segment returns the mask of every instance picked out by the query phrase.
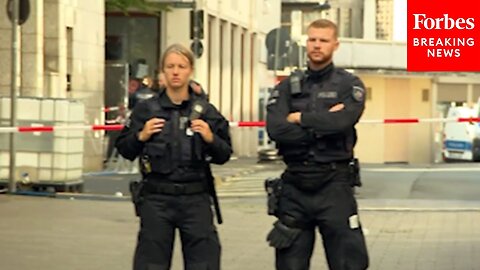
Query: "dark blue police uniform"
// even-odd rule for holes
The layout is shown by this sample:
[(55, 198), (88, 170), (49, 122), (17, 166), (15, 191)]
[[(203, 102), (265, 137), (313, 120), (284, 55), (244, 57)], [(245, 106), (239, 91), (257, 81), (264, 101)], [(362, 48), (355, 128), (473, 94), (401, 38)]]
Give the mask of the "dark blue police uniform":
[(146, 86), (147, 85), (142, 84), (139, 89), (138, 89), (133, 93), (129, 95), (128, 102), (128, 107), (130, 110), (134, 110), (133, 109), (138, 102), (154, 97), (158, 92), (153, 90)]
[[(282, 81), (272, 92), (267, 105), (267, 130), (270, 137), (276, 144), (287, 166), (281, 177), (281, 191), (278, 198), (278, 209), (274, 212), (278, 219), (268, 237), (270, 244), (276, 248), (276, 268), (282, 270), (300, 270), (309, 269), (315, 238), (315, 228), (318, 228), (322, 237), (329, 268), (333, 270), (359, 270), (368, 268), (368, 256), (364, 237), (359, 219), (357, 205), (352, 187), (359, 184), (352, 167), (353, 151), (357, 138), (355, 127), (364, 109), (365, 95), (364, 85), (359, 78), (331, 64), (322, 70), (297, 73)], [(301, 112), (301, 124), (289, 123), (286, 119), (289, 113)], [(340, 103), (346, 107), (336, 112), (329, 112), (330, 107)]]
[[(159, 95), (141, 102), (136, 105), (132, 114), (116, 143), (119, 153), (126, 158), (132, 160), (139, 156), (142, 161), (142, 171), (144, 184), (141, 193), (143, 198), (138, 208), (141, 222), (134, 262), (134, 270), (170, 270), (175, 231), (179, 229), (186, 270), (220, 269), (220, 245), (211, 208), (211, 199), (206, 185), (209, 162), (222, 164), (228, 161), (232, 153), (228, 121), (210, 104), (202, 97), (195, 95), (190, 88), (190, 99), (178, 105), (172, 103), (165, 91), (160, 92)], [(208, 123), (214, 135), (213, 143), (207, 144), (198, 133), (192, 133), (189, 129), (189, 118), (192, 113), (192, 105), (200, 102), (205, 108), (199, 117)], [(161, 132), (155, 134), (145, 143), (138, 140), (137, 135), (147, 121), (154, 117), (166, 119), (165, 125)]]

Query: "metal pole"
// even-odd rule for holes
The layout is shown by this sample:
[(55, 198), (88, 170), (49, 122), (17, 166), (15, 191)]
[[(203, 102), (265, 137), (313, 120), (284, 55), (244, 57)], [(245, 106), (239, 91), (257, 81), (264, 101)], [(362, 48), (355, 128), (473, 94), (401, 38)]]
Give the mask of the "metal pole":
[[(19, 19), (19, 0), (13, 0), (12, 28), (12, 40), (11, 63), (11, 95), (10, 126), (14, 128), (17, 124), (17, 116), (16, 111), (18, 86), (19, 66), (19, 56), (18, 52), (19, 46), (19, 27), (18, 23)], [(15, 133), (11, 132), (9, 138), (10, 150), (9, 183), (8, 192), (12, 193), (16, 192), (15, 175), (16, 160), (15, 157), (16, 152), (15, 145)]]
[(277, 79), (278, 69), (279, 60), (280, 40), (280, 32), (282, 28), (281, 29), (281, 25), (277, 30), (275, 34), (275, 49), (274, 54), (275, 52), (274, 65), (274, 73), (275, 79)]
[(197, 1), (195, 0), (193, 2), (193, 32), (194, 36), (193, 38), (194, 46), (193, 51), (196, 57), (198, 58), (199, 46), (198, 48), (199, 32), (198, 18), (197, 7)]
[[(277, 82), (278, 78), (279, 59), (280, 43), (280, 31), (282, 30), (282, 26), (280, 25), (275, 34), (275, 41), (274, 62), (274, 75), (275, 83)], [(262, 143), (263, 147), (267, 148), (269, 139), (268, 136), (267, 131), (265, 126), (264, 128), (263, 141)], [(266, 93), (265, 98), (265, 100), (268, 99), (268, 95), (272, 93)], [(266, 117), (266, 106), (264, 106), (265, 114), (264, 114)]]
[[(199, 30), (198, 21), (197, 6), (197, 2), (198, 1), (194, 0), (192, 5), (193, 13), (193, 52), (195, 56), (195, 58), (199, 58), (198, 55), (199, 50), (198, 43), (198, 34)], [(198, 74), (197, 70), (199, 69), (195, 68), (194, 69), (194, 78), (197, 78), (197, 74)]]

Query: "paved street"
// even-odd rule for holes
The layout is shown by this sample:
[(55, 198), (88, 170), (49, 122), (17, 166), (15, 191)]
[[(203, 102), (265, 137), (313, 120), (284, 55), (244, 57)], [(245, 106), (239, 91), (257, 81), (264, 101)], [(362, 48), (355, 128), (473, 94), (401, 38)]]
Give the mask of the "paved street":
[[(358, 190), (358, 198), (367, 199), (406, 199), (459, 200), (477, 201), (480, 197), (480, 180), (478, 176), (480, 172), (480, 163), (452, 163), (454, 164), (409, 165), (362, 164), (362, 177), (363, 187)], [(220, 196), (229, 197), (253, 197), (264, 196), (263, 179), (280, 175), (284, 167), (283, 163), (274, 162), (270, 163), (257, 163), (256, 158), (243, 158), (230, 160), (226, 165), (221, 166), (217, 165), (212, 166), (213, 173), (220, 182), (219, 191)], [(84, 192), (91, 194), (113, 195), (118, 192), (128, 196), (128, 180), (141, 177), (137, 174), (129, 174), (109, 172), (91, 173), (84, 176), (85, 185)]]
[[(345, 226), (363, 230), (370, 259), (370, 270), (480, 270), (480, 71), (480, 65), (473, 54), (480, 54), (480, 12), (473, 8), (475, 1), (365, 0), (0, 0), (0, 97), (0, 270), (131, 270), (140, 224), (132, 201), (149, 193), (175, 194), (178, 204), (155, 202), (140, 209), (177, 219), (199, 225), (187, 215), (200, 207), (185, 197), (197, 192), (216, 191), (224, 223), (217, 226), (221, 247), (221, 270), (275, 270), (275, 251), (265, 239), (278, 219), (268, 215), (265, 179), (280, 177), (286, 168), (282, 156), (301, 166), (307, 160), (337, 160), (337, 164), (314, 164), (323, 170), (342, 169), (351, 153), (360, 159), (361, 187), (328, 185), (343, 190), (305, 199), (305, 206), (350, 204), (354, 195), (359, 211), (342, 221)], [(328, 270), (322, 238), (318, 231), (309, 270)], [(171, 270), (184, 270), (181, 240), (177, 231)], [(213, 184), (205, 180), (205, 163), (222, 159), (230, 148), (231, 159), (223, 165), (212, 164)], [(315, 179), (303, 185), (322, 188), (328, 179)], [(143, 192), (137, 193), (132, 182), (143, 179)], [(346, 190), (351, 197), (331, 200)], [(316, 168), (298, 168), (299, 176)], [(326, 213), (310, 207), (305, 212)], [(154, 230), (166, 231), (157, 225), (142, 237)], [(166, 183), (168, 179), (183, 180), (176, 183)], [(342, 258), (353, 257), (351, 249)]]
[[(366, 165), (363, 170), (364, 186), (358, 192), (360, 213), (371, 258), (371, 269), (384, 270), (418, 269), (423, 270), (476, 270), (480, 264), (480, 233), (476, 226), (480, 221), (480, 193), (477, 163), (433, 165), (426, 167), (403, 166)], [(63, 194), (53, 198), (30, 196), (14, 196), (0, 195), (0, 212), (2, 216), (0, 224), (0, 255), (1, 269), (14, 270), (47, 269), (51, 270), (78, 269), (86, 270), (115, 269), (130, 269), (139, 221), (133, 215), (133, 208), (127, 197), (116, 197), (111, 195), (119, 188), (124, 188), (127, 181), (136, 175), (98, 174), (87, 176), (86, 189), (97, 194)], [(222, 263), (223, 270), (274, 269), (273, 251), (264, 240), (274, 219), (266, 214), (263, 178), (279, 175), (283, 164), (257, 164), (254, 159), (239, 159), (226, 166), (213, 166), (214, 175), (221, 180), (218, 188), (225, 223), (218, 227), (223, 248)], [(317, 240), (317, 246), (312, 262), (312, 269), (326, 269), (321, 243)], [(180, 248), (177, 241), (173, 270), (183, 269)]]
[[(43, 269), (56, 270), (75, 269), (90, 270), (119, 269), (130, 269), (132, 255), (138, 221), (133, 215), (132, 206), (127, 201), (107, 201), (51, 198), (1, 195), (0, 200), (0, 212), (3, 216), (0, 225), (0, 260), (3, 270), (36, 270)], [(426, 270), (477, 269), (480, 264), (480, 233), (475, 225), (480, 223), (480, 212), (476, 210), (444, 210), (449, 207), (453, 209), (459, 205), (438, 204), (434, 201), (424, 202), (422, 206), (429, 205), (430, 211), (415, 211), (416, 203), (411, 203), (408, 211), (362, 210), (361, 214), (371, 258), (371, 269), (384, 270), (394, 270), (417, 269)], [(223, 250), (222, 269), (229, 270), (260, 269), (273, 269), (273, 250), (268, 247), (264, 239), (274, 219), (265, 214), (264, 199), (247, 198), (237, 199), (222, 199), (222, 207), (225, 223), (219, 227)], [(324, 262), (321, 245), (317, 245), (313, 261), (312, 269), (327, 269)], [(173, 269), (178, 270), (183, 269), (180, 258), (180, 250), (177, 244)], [(359, 205), (364, 209), (362, 199)]]

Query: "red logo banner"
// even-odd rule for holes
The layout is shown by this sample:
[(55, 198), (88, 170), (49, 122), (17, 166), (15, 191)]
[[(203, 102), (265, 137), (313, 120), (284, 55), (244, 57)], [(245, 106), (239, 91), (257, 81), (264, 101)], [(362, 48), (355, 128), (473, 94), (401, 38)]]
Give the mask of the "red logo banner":
[(478, 0), (464, 0), (460, 1), (442, 0), (408, 0), (407, 25), (407, 71), (480, 71), (480, 27), (480, 9), (477, 8)]

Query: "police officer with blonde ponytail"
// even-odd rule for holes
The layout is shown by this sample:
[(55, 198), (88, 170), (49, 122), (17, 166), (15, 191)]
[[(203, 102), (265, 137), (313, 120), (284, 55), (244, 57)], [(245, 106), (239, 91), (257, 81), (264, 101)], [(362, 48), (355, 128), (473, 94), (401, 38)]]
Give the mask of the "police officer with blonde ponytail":
[(195, 94), (189, 83), (194, 67), (194, 57), (191, 51), (178, 43), (167, 48), (161, 59), (161, 68), (165, 76), (165, 91), (161, 91), (158, 95), (137, 104), (116, 143), (119, 154), (130, 160), (140, 157), (143, 178), (140, 187), (134, 188), (135, 205), (141, 222), (134, 259), (134, 270), (170, 270), (175, 234), (175, 230), (179, 231), (183, 254), (185, 270), (220, 270), (220, 243), (213, 220), (214, 215), (211, 208), (212, 196), (216, 197), (212, 190), (213, 183), (209, 163), (222, 164), (228, 161), (232, 152), (228, 121), (203, 97)]

